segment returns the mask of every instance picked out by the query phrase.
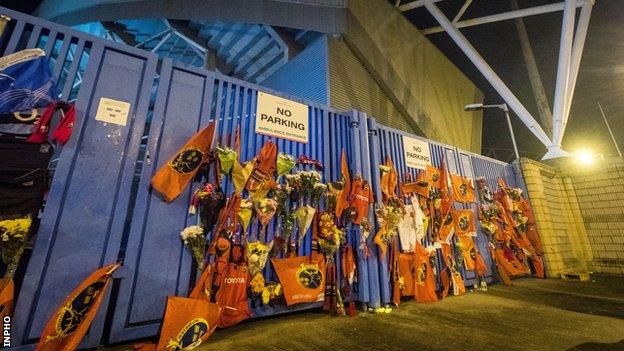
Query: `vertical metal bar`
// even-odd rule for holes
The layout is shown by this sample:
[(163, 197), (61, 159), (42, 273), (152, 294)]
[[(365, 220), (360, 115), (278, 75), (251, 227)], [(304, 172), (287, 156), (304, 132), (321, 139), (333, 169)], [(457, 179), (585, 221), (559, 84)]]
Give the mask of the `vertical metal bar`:
[(27, 43), (26, 48), (30, 49), (31, 48), (35, 48), (39, 40), (40, 35), (42, 30), (42, 27), (38, 25), (35, 25), (32, 30), (30, 36), (30, 37)]
[(78, 69), (82, 56), (85, 44), (85, 39), (79, 39), (77, 47), (74, 54), (74, 57), (66, 78), (61, 97), (66, 100), (69, 99), (69, 95), (70, 95), (73, 84), (74, 79)]
[(10, 39), (5, 50), (4, 55), (8, 55), (9, 54), (14, 53), (20, 40), (24, 30), (25, 26), (25, 22), (22, 20), (17, 20), (17, 22), (14, 28)]
[(575, 0), (566, 0), (564, 8), (562, 28), (559, 53), (555, 94), (555, 98), (553, 106), (553, 133), (552, 142), (554, 146), (560, 147), (560, 143), (564, 121), (564, 113), (566, 109), (566, 98), (568, 87), (568, 81), (570, 73), (570, 69), (572, 45), (574, 30), (575, 15), (576, 11)]
[(602, 107), (599, 101), (598, 104), (598, 105), (606, 125), (609, 132), (611, 136), (613, 142), (615, 146), (617, 151), (620, 158), (622, 158), (622, 154), (619, 147), (617, 142), (612, 131), (609, 123)]
[(586, 1), (581, 10), (573, 45), (571, 57), (570, 70), (567, 90), (565, 110), (563, 116), (563, 122), (558, 140), (556, 140), (557, 144), (561, 144), (568, 120), (579, 71), (582, 54), (583, 52), (594, 0), (586, 0)]
[(56, 30), (51, 29), (48, 36), (48, 39), (44, 48), (44, 49), (46, 56), (50, 57), (55, 44), (58, 33)]

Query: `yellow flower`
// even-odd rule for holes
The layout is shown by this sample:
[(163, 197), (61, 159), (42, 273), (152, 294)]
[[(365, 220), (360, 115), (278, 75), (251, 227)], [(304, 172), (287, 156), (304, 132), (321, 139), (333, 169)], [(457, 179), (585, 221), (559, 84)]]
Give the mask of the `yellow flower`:
[(12, 238), (21, 240), (25, 239), (28, 233), (32, 223), (32, 220), (28, 217), (22, 218), (10, 220), (6, 220), (0, 221), (0, 231), (2, 231), (2, 241), (8, 241)]
[(270, 300), (271, 296), (269, 289), (265, 288), (262, 291), (262, 301), (264, 304), (268, 304)]

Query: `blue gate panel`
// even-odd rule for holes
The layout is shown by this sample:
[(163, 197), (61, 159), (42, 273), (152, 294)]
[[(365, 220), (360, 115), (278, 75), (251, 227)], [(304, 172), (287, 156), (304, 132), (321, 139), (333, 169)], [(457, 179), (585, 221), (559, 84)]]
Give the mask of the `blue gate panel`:
[[(33, 342), (38, 338), (44, 324), (70, 291), (95, 269), (116, 260), (127, 208), (138, 147), (146, 118), (149, 96), (156, 65), (156, 57), (133, 57), (94, 43), (87, 72), (76, 104), (77, 112), (76, 126), (72, 137), (61, 153), (42, 219), (36, 243), (17, 302), (15, 325), (18, 331), (17, 344)], [(131, 103), (130, 115), (126, 126), (96, 121), (95, 115), (101, 96)], [(84, 341), (83, 346), (95, 346), (99, 343), (106, 306), (105, 302), (89, 335)], [(124, 85), (119, 84), (119, 77), (123, 77)]]
[(179, 232), (188, 224), (187, 210), (191, 195), (190, 187), (169, 205), (165, 203), (149, 190), (149, 183), (152, 175), (194, 134), (209, 123), (207, 111), (210, 105), (212, 82), (212, 77), (180, 69), (173, 69), (170, 60), (165, 60), (161, 69), (159, 87), (151, 123), (147, 151), (148, 157), (144, 163), (138, 188), (137, 196), (125, 250), (124, 269), (127, 273), (121, 280), (110, 338), (111, 342), (157, 334), (164, 311), (167, 295), (186, 295), (189, 285), (191, 257), (179, 238)]

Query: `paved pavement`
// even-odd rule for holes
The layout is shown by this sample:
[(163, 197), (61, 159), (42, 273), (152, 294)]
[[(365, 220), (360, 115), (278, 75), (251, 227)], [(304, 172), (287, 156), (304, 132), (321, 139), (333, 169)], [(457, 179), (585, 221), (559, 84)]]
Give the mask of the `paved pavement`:
[(284, 316), (246, 322), (225, 330), (217, 330), (207, 343), (197, 349), (203, 351), (252, 350), (497, 350), (624, 350), (624, 277), (602, 276), (593, 276), (591, 282), (525, 279), (514, 280), (514, 286), (491, 285), (487, 292), (469, 292), (465, 296), (448, 298), (435, 304), (421, 304), (408, 300), (390, 314), (360, 313), (356, 318), (328, 316), (319, 311), (305, 312)]

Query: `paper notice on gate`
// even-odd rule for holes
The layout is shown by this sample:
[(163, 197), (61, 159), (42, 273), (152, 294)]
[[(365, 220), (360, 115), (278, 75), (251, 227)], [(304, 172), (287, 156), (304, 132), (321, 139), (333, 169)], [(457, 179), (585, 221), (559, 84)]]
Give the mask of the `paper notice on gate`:
[(126, 126), (129, 112), (130, 110), (130, 103), (126, 102), (102, 97), (100, 99), (95, 119), (102, 122), (112, 123), (117, 125)]
[(307, 105), (259, 91), (258, 95), (256, 113), (256, 123), (255, 132), (261, 134), (294, 141), (302, 143), (308, 143), (309, 135), (309, 125), (308, 121), (309, 115)]
[(403, 142), (405, 162), (406, 166), (408, 167), (420, 169), (426, 169), (427, 165), (431, 165), (431, 158), (429, 146), (428, 142), (413, 138), (403, 136)]

